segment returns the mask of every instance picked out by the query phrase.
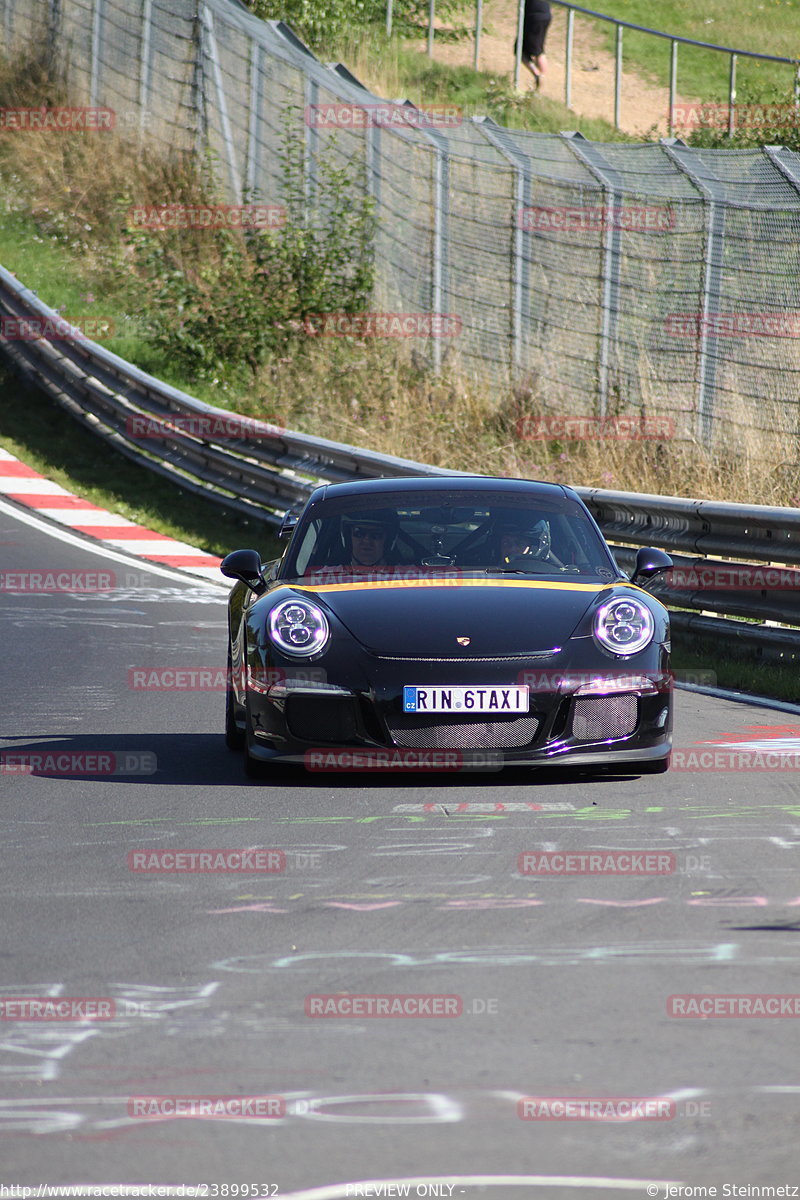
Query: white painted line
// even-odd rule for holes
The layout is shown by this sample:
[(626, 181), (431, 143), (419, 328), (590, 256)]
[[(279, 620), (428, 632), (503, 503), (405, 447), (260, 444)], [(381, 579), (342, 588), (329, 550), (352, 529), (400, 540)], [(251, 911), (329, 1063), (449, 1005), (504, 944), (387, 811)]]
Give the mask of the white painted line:
[(118, 539), (113, 537), (101, 539), (105, 544), (126, 550), (135, 555), (154, 555), (160, 557), (173, 556), (206, 558), (211, 557), (207, 552), (170, 539), (164, 540), (137, 539), (133, 538)]
[[(34, 528), (55, 539), (106, 559), (118, 562), (128, 567), (136, 568), (143, 573), (158, 575), (184, 584), (191, 583), (195, 573), (193, 569), (187, 567), (181, 570), (150, 562), (132, 556), (128, 556), (111, 549), (102, 542), (83, 537), (39, 519), (28, 509), (0, 500), (0, 512)], [(231, 582), (220, 575), (217, 579), (210, 577), (207, 581), (227, 591)], [(196, 569), (204, 572), (209, 569), (205, 567)]]
[(37, 514), (60, 523), (72, 526), (111, 526), (128, 527), (136, 524), (125, 517), (103, 510), (97, 511), (91, 508), (83, 508), (76, 506), (68, 508), (55, 508), (51, 509), (37, 506), (35, 510)]
[(209, 579), (227, 588), (231, 587), (235, 584), (236, 580), (231, 579), (221, 576), (220, 572), (218, 567), (207, 567), (184, 568), (191, 571), (192, 576), (198, 576)]
[(387, 1188), (400, 1185), (412, 1188), (423, 1186), (440, 1185), (468, 1187), (555, 1187), (579, 1189), (599, 1189), (642, 1192), (646, 1188), (666, 1189), (679, 1186), (678, 1182), (650, 1179), (626, 1179), (603, 1177), (520, 1175), (462, 1175), (456, 1176), (428, 1176), (408, 1178), (397, 1177), (379, 1180), (362, 1180), (323, 1186), (285, 1194), (282, 1200), (336, 1200), (357, 1195), (355, 1188), (363, 1189), (361, 1194), (383, 1195), (387, 1195)]
[(6, 475), (0, 472), (0, 493), (7, 494), (13, 493), (21, 495), (34, 494), (61, 495), (66, 496), (73, 495), (59, 485), (41, 477)]

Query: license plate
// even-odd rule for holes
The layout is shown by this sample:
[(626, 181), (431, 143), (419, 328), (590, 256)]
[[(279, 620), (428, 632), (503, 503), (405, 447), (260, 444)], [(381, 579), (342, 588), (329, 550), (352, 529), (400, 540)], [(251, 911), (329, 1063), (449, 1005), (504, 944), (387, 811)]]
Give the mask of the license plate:
[(501, 714), (527, 713), (529, 708), (529, 687), (516, 685), (504, 687), (457, 687), (406, 685), (403, 689), (403, 712), (410, 713), (495, 713)]

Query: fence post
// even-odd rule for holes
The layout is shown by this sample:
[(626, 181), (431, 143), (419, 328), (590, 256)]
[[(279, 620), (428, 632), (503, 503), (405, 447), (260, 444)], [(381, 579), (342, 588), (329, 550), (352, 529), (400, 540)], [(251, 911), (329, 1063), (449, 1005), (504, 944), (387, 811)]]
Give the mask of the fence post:
[(670, 138), (674, 132), (674, 118), (675, 100), (677, 85), (677, 65), (678, 43), (674, 38), (671, 42), (670, 63), (670, 90), (668, 124), (668, 130)]
[(719, 336), (711, 330), (716, 330), (716, 323), (709, 320), (719, 314), (722, 285), (726, 207), (709, 185), (710, 171), (701, 177), (692, 169), (690, 157), (678, 152), (688, 149), (680, 139), (662, 139), (661, 143), (668, 157), (689, 179), (704, 199), (706, 214), (706, 243), (704, 257), (702, 311), (699, 326), (697, 439), (704, 444), (709, 443), (713, 435), (714, 407)]
[(736, 68), (737, 58), (736, 54), (731, 54), (730, 59), (729, 91), (728, 135), (732, 138), (734, 131), (734, 109), (736, 94)]
[(375, 201), (376, 209), (381, 205), (381, 131), (378, 122), (371, 122), (366, 132), (365, 153), (365, 161), (368, 191)]
[[(55, 67), (58, 57), (59, 49), (61, 18), (61, 7), (60, 0), (50, 0), (48, 16), (47, 43), (47, 53), (51, 68)], [(10, 50), (9, 39), (6, 37), (5, 44), (6, 51)], [(6, 9), (6, 21), (11, 5), (7, 2)]]
[[(430, 284), (431, 308), (432, 313), (442, 313), (447, 286), (449, 223), (450, 158), (448, 138), (440, 131), (432, 128), (415, 125), (414, 129), (433, 147), (434, 157), (433, 186), (433, 222)], [(432, 363), (434, 371), (440, 371), (442, 362), (442, 346), (440, 338), (432, 337)], [(398, 107), (416, 110), (416, 106), (411, 101), (399, 99), (392, 103)]]
[(205, 33), (214, 81), (222, 135), (226, 154), (230, 186), (237, 203), (241, 203), (241, 181), (236, 167), (234, 145), (227, 107), (227, 100), (222, 78), (212, 14), (208, 6), (204, 5), (202, 11), (202, 21)]
[[(622, 231), (620, 222), (615, 217), (623, 190), (623, 184), (618, 172), (603, 158), (601, 145), (587, 141), (579, 132), (560, 134), (571, 150), (603, 188), (605, 207), (603, 226), (603, 256), (600, 341), (598, 359), (598, 394), (601, 419), (606, 416), (608, 407), (611, 348), (616, 339), (619, 307)], [(610, 212), (611, 220), (605, 219)]]
[(530, 205), (531, 189), (531, 168), (530, 157), (520, 149), (508, 130), (499, 126), (489, 117), (473, 117), (472, 121), (486, 138), (514, 168), (513, 218), (514, 222), (511, 263), (511, 359), (512, 371), (520, 372), (523, 368), (522, 356), (523, 322), (527, 310), (526, 299), (530, 294), (529, 272), (530, 268), (529, 256), (525, 256), (525, 233), (520, 213)]
[(103, 15), (102, 10), (103, 0), (94, 0), (92, 12), (91, 59), (89, 102), (91, 106), (97, 106), (98, 102), (101, 46)]
[(427, 49), (428, 56), (432, 57), (433, 53), (434, 37), (435, 2), (436, 0), (429, 0), (428, 42)]
[(195, 12), (193, 23), (193, 33), (195, 44), (195, 54), (192, 84), (193, 104), (197, 119), (194, 150), (197, 157), (202, 158), (207, 141), (207, 116), (205, 96), (205, 59), (206, 55), (205, 38), (205, 30), (199, 6)]
[(140, 63), (138, 104), (139, 102), (139, 128), (140, 138), (143, 138), (147, 121), (150, 89), (151, 65), (152, 2), (153, 0), (143, 0), (142, 15), (142, 34), (140, 44)]
[(565, 51), (565, 105), (567, 108), (571, 107), (571, 87), (572, 65), (573, 34), (574, 22), (574, 10), (570, 7), (567, 12)]
[(616, 128), (620, 129), (620, 110), (622, 63), (623, 26), (617, 23), (616, 28), (615, 80), (614, 93), (614, 123)]
[(474, 54), (474, 67), (475, 71), (479, 71), (480, 44), (482, 28), (482, 0), (477, 0), (476, 7), (475, 47)]
[(245, 181), (248, 197), (252, 199), (259, 176), (260, 158), (258, 134), (260, 109), (260, 80), (262, 47), (255, 38), (251, 43), (249, 70), (248, 135)]
[[(304, 196), (307, 213), (316, 201), (318, 192), (317, 163), (319, 148), (319, 131), (314, 121), (304, 120), (305, 137), (304, 154)], [(316, 80), (310, 75), (306, 75), (304, 89), (306, 114), (315, 111), (319, 98), (319, 86)]]
[(393, 4), (393, 0), (387, 0), (386, 19), (386, 32), (387, 38), (391, 38), (392, 32)]

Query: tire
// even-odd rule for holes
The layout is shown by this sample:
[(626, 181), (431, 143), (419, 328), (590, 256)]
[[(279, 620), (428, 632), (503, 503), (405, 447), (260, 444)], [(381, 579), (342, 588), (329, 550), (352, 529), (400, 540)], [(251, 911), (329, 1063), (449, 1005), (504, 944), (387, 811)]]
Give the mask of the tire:
[(245, 733), (236, 723), (236, 710), (235, 695), (231, 684), (232, 664), (230, 642), (228, 646), (226, 690), (225, 725), (225, 741), (228, 748), (233, 751), (241, 751), (245, 745)]

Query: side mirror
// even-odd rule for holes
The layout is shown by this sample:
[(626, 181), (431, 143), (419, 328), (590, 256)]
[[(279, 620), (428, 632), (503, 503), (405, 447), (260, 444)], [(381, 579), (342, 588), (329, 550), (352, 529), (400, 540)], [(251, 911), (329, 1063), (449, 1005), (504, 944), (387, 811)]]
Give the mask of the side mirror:
[(281, 539), (290, 537), (294, 530), (299, 520), (299, 514), (293, 510), (289, 510), (284, 514), (278, 535)]
[(673, 562), (670, 556), (657, 548), (640, 548), (637, 553), (635, 567), (631, 580), (632, 584), (644, 580), (650, 580), (656, 575), (673, 567)]
[(220, 572), (227, 577), (241, 581), (249, 588), (257, 594), (263, 593), (267, 589), (262, 574), (262, 563), (258, 551), (251, 549), (241, 549), (228, 554), (220, 565)]

